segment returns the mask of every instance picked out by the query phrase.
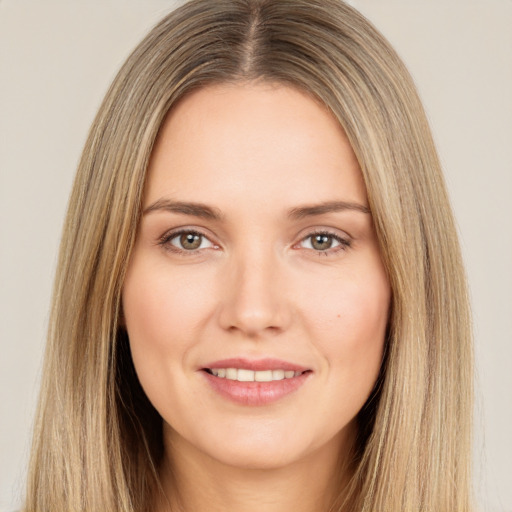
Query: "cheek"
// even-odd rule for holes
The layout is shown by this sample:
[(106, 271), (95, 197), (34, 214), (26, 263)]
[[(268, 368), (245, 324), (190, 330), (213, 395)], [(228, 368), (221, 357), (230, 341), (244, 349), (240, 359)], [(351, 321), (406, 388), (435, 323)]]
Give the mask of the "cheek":
[(123, 309), (133, 362), (140, 382), (150, 401), (164, 418), (169, 416), (169, 412), (179, 406), (180, 395), (171, 391), (182, 389), (187, 386), (182, 369), (190, 366), (190, 355), (200, 338), (198, 334), (212, 307), (207, 298), (215, 295), (206, 291), (211, 289), (212, 283), (203, 276), (192, 278), (182, 269), (172, 271), (164, 262), (156, 261), (143, 253), (135, 255), (130, 265), (123, 287), (122, 297)]
[(346, 275), (338, 281), (333, 281), (319, 293), (309, 294), (306, 307), (309, 312), (310, 325), (317, 343), (317, 348), (324, 356), (329, 366), (342, 370), (335, 373), (350, 378), (371, 381), (372, 386), (380, 368), (382, 357), (388, 320), (390, 297), (390, 288), (385, 272), (379, 265), (372, 268)]
[(204, 280), (196, 278), (192, 279), (188, 277), (186, 272), (171, 272), (166, 268), (162, 268), (157, 264), (138, 264), (136, 260), (127, 275), (123, 290), (123, 307), (127, 328), (134, 351), (136, 345), (143, 344), (147, 350), (151, 348), (164, 352), (172, 348), (173, 353), (179, 352), (182, 344), (186, 346), (196, 330), (204, 320), (206, 312), (210, 306), (207, 300), (209, 294), (205, 291), (208, 287)]
[(198, 333), (211, 308), (206, 298), (215, 294), (205, 292), (212, 287), (203, 279), (192, 278), (183, 269), (173, 270), (166, 264), (143, 253), (134, 255), (125, 280), (122, 293), (123, 309), (133, 362), (140, 382), (150, 401), (163, 417), (167, 417), (169, 412), (178, 406), (179, 396), (173, 390), (183, 389), (187, 384), (184, 380), (183, 368), (191, 366), (191, 354), (200, 337)]

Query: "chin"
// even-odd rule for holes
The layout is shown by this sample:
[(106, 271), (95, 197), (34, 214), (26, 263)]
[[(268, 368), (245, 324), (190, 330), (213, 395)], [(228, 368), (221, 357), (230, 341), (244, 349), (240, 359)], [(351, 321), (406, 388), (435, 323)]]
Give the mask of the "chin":
[[(206, 437), (203, 430), (198, 436), (190, 437), (184, 440), (187, 447), (187, 457), (195, 453), (205, 455), (215, 464), (219, 464), (240, 469), (257, 470), (276, 470), (307, 462), (310, 457), (317, 456), (322, 452), (329, 458), (337, 458), (339, 452), (352, 438), (348, 433), (353, 428), (345, 428), (337, 432), (324, 431), (311, 433), (297, 428), (297, 420), (294, 425), (276, 425), (274, 421), (267, 424), (263, 422), (252, 423), (249, 427), (246, 422), (232, 424), (229, 428), (212, 429)], [(179, 433), (174, 432), (175, 436), (183, 441)]]
[(266, 470), (279, 469), (293, 464), (302, 459), (305, 455), (304, 448), (291, 445), (285, 445), (271, 441), (266, 443), (248, 442), (237, 443), (226, 450), (211, 455), (224, 464), (242, 469), (259, 470)]

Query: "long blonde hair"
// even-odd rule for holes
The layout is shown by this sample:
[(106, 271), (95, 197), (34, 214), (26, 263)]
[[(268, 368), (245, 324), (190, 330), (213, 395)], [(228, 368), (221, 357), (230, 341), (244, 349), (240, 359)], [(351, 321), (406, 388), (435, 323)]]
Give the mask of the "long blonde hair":
[(342, 500), (350, 500), (352, 510), (368, 512), (451, 512), (471, 510), (470, 473), (471, 447), (472, 375), (471, 328), (466, 286), (456, 231), (432, 137), (411, 78), (394, 51), (372, 25), (354, 9), (337, 0), (192, 0), (162, 20), (128, 58), (109, 90), (93, 124), (77, 172), (62, 239), (27, 490), (25, 511), (148, 511), (158, 490), (158, 469), (162, 456), (161, 420), (143, 393), (134, 371), (121, 318), (121, 289), (139, 221), (147, 165), (155, 139), (166, 114), (185, 94), (212, 83), (259, 80), (282, 83), (309, 92), (329, 108), (344, 128), (359, 161), (393, 295), (385, 359), (376, 389), (359, 415), (360, 430), (355, 453), (355, 475), (332, 510), (343, 510)]

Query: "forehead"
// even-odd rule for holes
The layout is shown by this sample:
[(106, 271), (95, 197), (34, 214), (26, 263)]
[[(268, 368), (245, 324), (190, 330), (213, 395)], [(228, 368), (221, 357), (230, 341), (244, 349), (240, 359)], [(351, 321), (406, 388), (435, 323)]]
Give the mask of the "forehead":
[(225, 202), (243, 196), (246, 202), (253, 200), (279, 201), (284, 206), (293, 207), (295, 202), (333, 200), (340, 199), (366, 203), (366, 191), (357, 160), (341, 127), (332, 114), (320, 103), (301, 91), (284, 85), (247, 83), (209, 86), (194, 92), (181, 101), (169, 114), (161, 128), (151, 159), (146, 192), (146, 203), (168, 196), (207, 202)]

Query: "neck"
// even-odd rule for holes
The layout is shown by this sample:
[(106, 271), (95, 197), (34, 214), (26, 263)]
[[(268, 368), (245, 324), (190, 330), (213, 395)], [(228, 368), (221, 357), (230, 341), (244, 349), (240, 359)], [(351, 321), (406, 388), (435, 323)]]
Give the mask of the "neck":
[[(347, 445), (338, 438), (302, 459), (281, 467), (263, 468), (242, 468), (228, 465), (216, 460), (201, 452), (180, 437), (178, 442), (173, 438), (171, 443), (166, 443), (166, 457), (161, 469), (161, 482), (166, 498), (158, 508), (158, 512), (259, 512), (263, 509), (267, 512), (326, 512), (332, 509), (332, 504), (339, 499), (341, 489), (345, 487), (350, 477), (350, 472), (346, 463), (347, 457), (340, 457), (340, 445)], [(349, 451), (341, 450), (347, 455)]]

